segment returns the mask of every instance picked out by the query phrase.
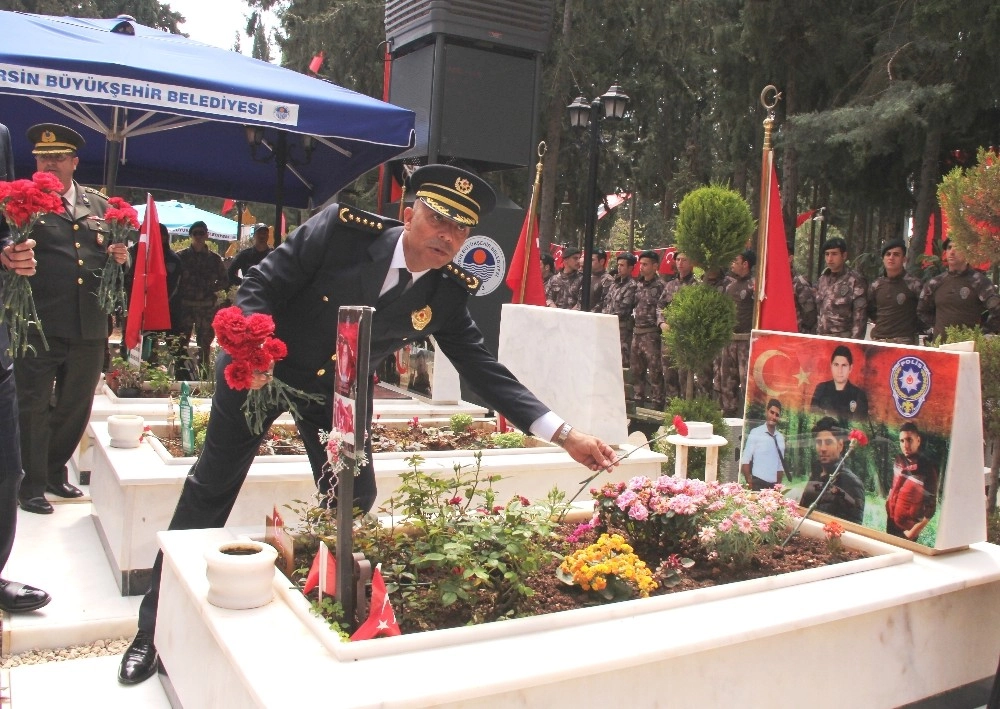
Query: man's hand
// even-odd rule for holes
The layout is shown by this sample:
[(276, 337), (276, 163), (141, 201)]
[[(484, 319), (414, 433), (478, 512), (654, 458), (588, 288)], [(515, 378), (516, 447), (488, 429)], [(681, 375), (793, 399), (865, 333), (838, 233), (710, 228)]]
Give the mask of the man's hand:
[(253, 390), (258, 390), (262, 388), (273, 380), (273, 370), (265, 372), (255, 372), (253, 375), (253, 380), (250, 387)]
[(603, 469), (609, 471), (618, 465), (617, 457), (609, 445), (593, 436), (572, 429), (567, 437), (563, 447), (572, 458), (595, 472)]
[(115, 260), (119, 264), (125, 264), (128, 257), (128, 252), (126, 244), (117, 243), (109, 245), (108, 252)]
[(0, 265), (7, 270), (22, 276), (35, 276), (37, 264), (34, 257), (35, 240), (29, 238), (18, 244), (10, 244), (4, 247), (0, 255)]

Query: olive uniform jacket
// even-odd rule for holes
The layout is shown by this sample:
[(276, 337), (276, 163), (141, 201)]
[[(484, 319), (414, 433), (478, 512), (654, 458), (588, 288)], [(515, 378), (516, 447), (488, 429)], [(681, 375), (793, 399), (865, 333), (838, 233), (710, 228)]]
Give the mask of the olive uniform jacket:
[(38, 220), (30, 236), (36, 240), (35, 253), (38, 273), (30, 279), (35, 302), (46, 337), (59, 337), (71, 339), (104, 340), (108, 338), (108, 317), (100, 307), (97, 298), (103, 268), (108, 258), (109, 228), (103, 218), (108, 206), (106, 198), (95, 190), (76, 185), (76, 200), (73, 218), (68, 214), (47, 213)]
[[(334, 363), (339, 306), (376, 306), (397, 241), (404, 231), (398, 222), (335, 203), (310, 219), (246, 274), (235, 302), (246, 313), (259, 312), (272, 314), (276, 327), (275, 335), (288, 345), (288, 357), (275, 366), (275, 376), (290, 385), (331, 398), (335, 369)], [(401, 296), (374, 314), (370, 356), (371, 370), (408, 341), (434, 335), (439, 347), (478, 394), (525, 432), (535, 420), (549, 411), (490, 353), (466, 306), (469, 295), (477, 290), (480, 282), (453, 264), (426, 273)]]

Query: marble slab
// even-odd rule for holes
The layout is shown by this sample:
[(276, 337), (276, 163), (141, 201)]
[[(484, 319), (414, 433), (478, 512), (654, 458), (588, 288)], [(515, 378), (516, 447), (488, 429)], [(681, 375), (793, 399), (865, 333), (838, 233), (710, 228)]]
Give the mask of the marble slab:
[(716, 601), (637, 614), (627, 614), (530, 633), (345, 662), (335, 659), (281, 599), (249, 611), (227, 611), (208, 605), (203, 551), (234, 536), (225, 530), (193, 530), (160, 534), (166, 559), (155, 643), (183, 707), (268, 707), (325, 703), (336, 685), (338, 707), (424, 707), (619, 706), (626, 691), (628, 706), (725, 706), (783, 708), (884, 707), (899, 706), (992, 675), (1000, 649), (1000, 635), (987, 630), (1000, 623), (1000, 548), (986, 544), (939, 557), (911, 556), (905, 563), (795, 586), (743, 593)]
[(502, 308), (498, 358), (541, 400), (572, 425), (613, 444), (625, 442), (628, 433), (617, 316), (524, 305), (504, 304)]

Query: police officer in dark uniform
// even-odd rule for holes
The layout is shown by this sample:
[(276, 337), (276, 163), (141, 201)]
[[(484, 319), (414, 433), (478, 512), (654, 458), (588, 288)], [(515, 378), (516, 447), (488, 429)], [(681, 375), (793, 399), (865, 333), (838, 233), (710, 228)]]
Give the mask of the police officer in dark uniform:
[[(372, 372), (407, 341), (434, 335), (440, 349), (483, 398), (521, 429), (562, 445), (573, 458), (594, 471), (616, 464), (614, 453), (604, 442), (575, 430), (540, 402), (485, 348), (481, 332), (468, 314), (467, 301), (481, 282), (451, 262), (480, 217), (496, 205), (493, 190), (477, 176), (449, 166), (428, 165), (412, 173), (409, 183), (417, 201), (404, 211), (403, 224), (342, 205), (330, 205), (298, 229), (245, 277), (235, 303), (245, 312), (269, 313), (275, 318), (275, 335), (288, 345), (288, 357), (277, 364), (273, 375), (290, 385), (327, 398), (324, 403), (300, 407), (296, 418), (321, 494), (329, 493), (330, 481), (321, 475), (327, 452), (317, 433), (330, 427), (338, 310), (341, 305), (376, 305), (372, 329), (370, 362)], [(230, 358), (220, 353), (216, 371), (216, 388), (203, 452), (187, 478), (169, 529), (222, 527), (225, 523), (262, 437), (281, 409), (270, 411), (261, 434), (252, 434), (240, 409), (248, 393), (229, 388), (222, 373)], [(157, 555), (150, 589), (139, 610), (139, 631), (121, 661), (118, 681), (132, 685), (155, 673), (157, 656), (153, 642), (162, 555)], [(355, 481), (354, 506), (369, 511), (376, 497), (374, 472), (370, 461)], [(253, 386), (262, 387), (272, 375), (259, 372)], [(400, 283), (403, 292), (390, 299)]]
[(943, 337), (947, 327), (954, 325), (973, 327), (981, 325), (984, 332), (993, 333), (1000, 331), (1000, 294), (985, 274), (970, 265), (964, 252), (948, 239), (943, 243), (943, 258), (949, 270), (931, 279), (922, 290), (918, 302), (917, 311), (923, 321), (932, 326), (934, 337)]
[(54, 511), (44, 492), (68, 499), (82, 496), (82, 491), (67, 482), (67, 464), (87, 428), (95, 389), (102, 370), (108, 338), (108, 319), (97, 300), (102, 270), (110, 253), (122, 265), (128, 260), (126, 244), (110, 245), (110, 231), (103, 218), (108, 202), (99, 192), (79, 185), (72, 177), (78, 163), (77, 150), (85, 145), (83, 137), (74, 130), (57, 124), (38, 124), (27, 131), (39, 171), (50, 172), (63, 182), (64, 213), (42, 215), (32, 233), (37, 270), (31, 281), (34, 299), (49, 348), (45, 348), (37, 331), (29, 330), (28, 341), (32, 349), (14, 363), (18, 397), (21, 451), (25, 476), (19, 494), (19, 504), (25, 511), (47, 515)]
[(871, 334), (872, 340), (909, 345), (918, 344), (918, 335), (924, 329), (917, 315), (917, 305), (923, 283), (919, 279), (905, 272), (904, 265), (906, 246), (902, 239), (894, 239), (885, 243), (881, 251), (885, 273), (869, 285), (868, 300), (868, 317), (874, 324)]
[[(7, 351), (10, 345), (7, 326), (0, 321), (0, 574), (5, 567), (11, 553), (16, 533), (18, 489), (23, 476), (19, 445), (17, 400), (12, 360)], [(0, 609), (10, 613), (33, 611), (47, 605), (51, 599), (47, 592), (26, 584), (0, 578)], [(0, 269), (31, 277), (35, 272), (35, 264), (32, 252), (34, 241), (30, 239), (15, 247), (10, 241), (9, 227), (0, 215)], [(9, 131), (5, 125), (0, 124), (0, 181), (14, 180), (14, 168)], [(0, 297), (3, 293), (2, 280), (0, 282)]]

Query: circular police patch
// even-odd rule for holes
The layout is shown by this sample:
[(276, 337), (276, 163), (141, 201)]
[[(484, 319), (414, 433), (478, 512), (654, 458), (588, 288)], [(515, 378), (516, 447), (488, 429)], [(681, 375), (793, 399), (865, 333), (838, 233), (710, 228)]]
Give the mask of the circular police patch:
[(963, 301), (967, 299), (971, 292), (970, 288), (966, 287), (962, 287), (959, 292), (960, 297)]
[(279, 120), (287, 120), (290, 115), (290, 111), (288, 107), (283, 105), (279, 105), (275, 107), (273, 112), (275, 117)]
[(896, 296), (896, 300), (897, 304), (902, 305), (904, 304), (906, 299), (906, 295), (903, 293), (898, 293)]
[(481, 296), (487, 295), (496, 290), (504, 278), (506, 271), (506, 262), (504, 254), (498, 243), (491, 238), (484, 235), (475, 235), (468, 238), (456, 255), (454, 261), (466, 271), (478, 277), (483, 284), (476, 295)]
[(890, 374), (890, 387), (897, 412), (905, 418), (913, 418), (919, 412), (931, 389), (931, 372), (929, 368), (921, 359), (911, 356), (901, 358), (892, 366)]

